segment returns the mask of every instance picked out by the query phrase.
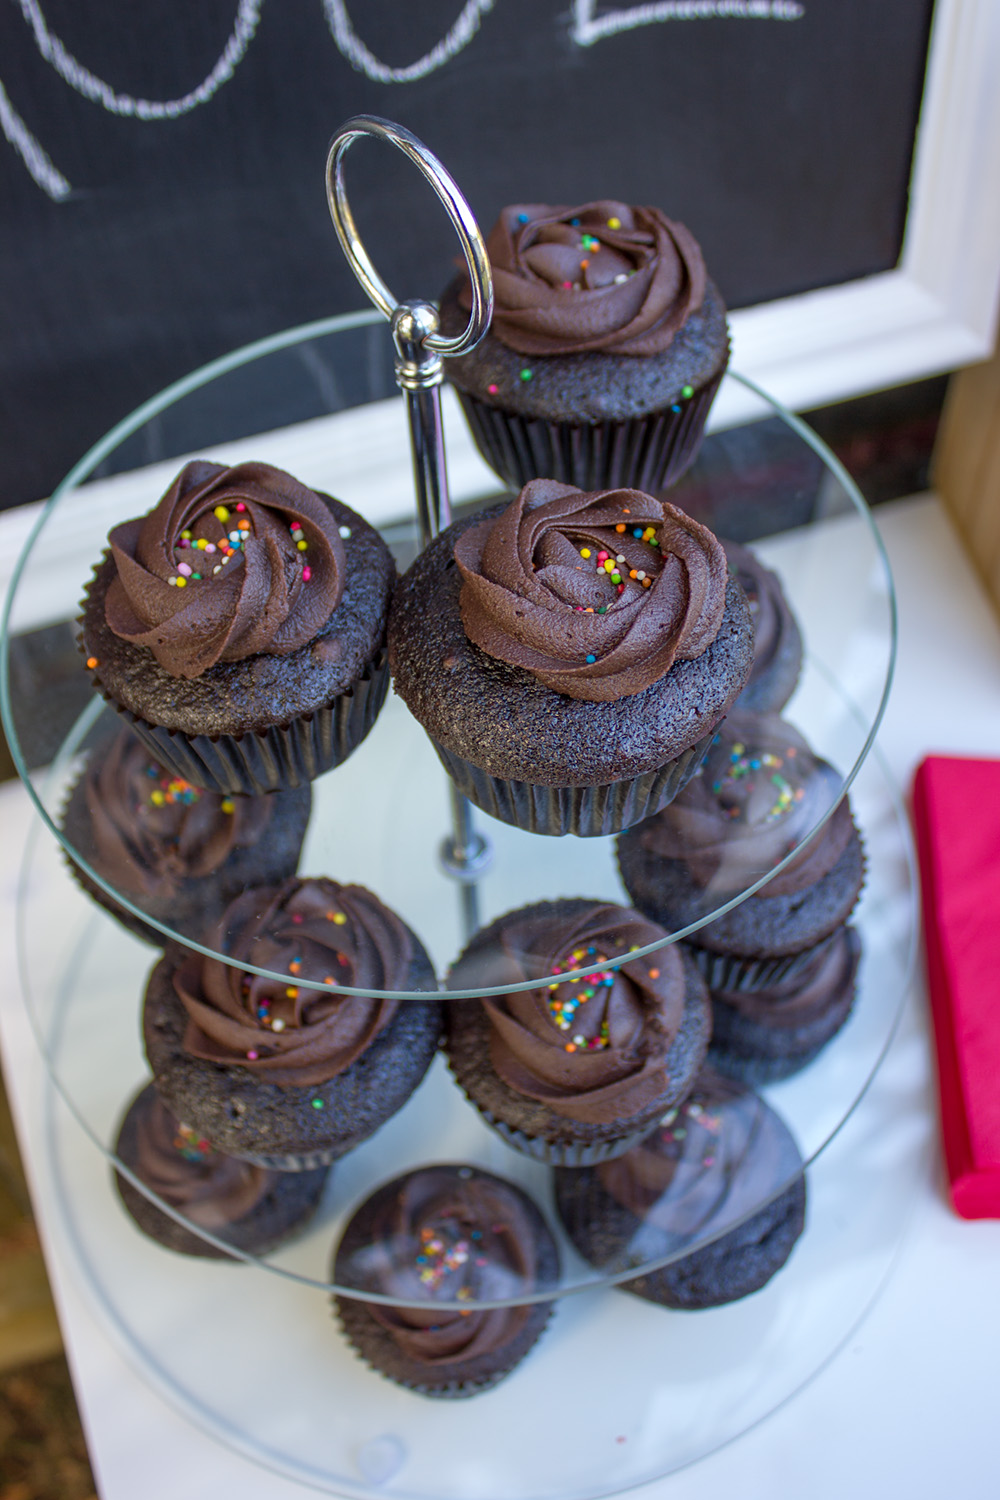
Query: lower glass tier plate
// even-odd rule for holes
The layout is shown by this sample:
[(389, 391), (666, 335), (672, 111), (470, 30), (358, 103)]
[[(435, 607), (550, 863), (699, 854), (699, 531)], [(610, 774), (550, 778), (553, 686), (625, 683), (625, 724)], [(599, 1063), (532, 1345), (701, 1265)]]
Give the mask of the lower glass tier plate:
[(79, 896), (45, 835), (29, 844), (20, 902), (22, 967), (35, 1025), (51, 1068), (50, 1163), (62, 1200), (65, 1233), (86, 1289), (138, 1373), (196, 1425), (263, 1466), (327, 1493), (401, 1500), (576, 1500), (618, 1493), (679, 1469), (732, 1440), (785, 1402), (837, 1351), (873, 1302), (889, 1273), (925, 1163), (923, 1147), (891, 1077), (880, 1074), (910, 985), (915, 924), (913, 872), (905, 815), (876, 754), (863, 767), (852, 796), (869, 853), (869, 878), (859, 917), (866, 950), (859, 1000), (848, 1026), (808, 1070), (765, 1091), (809, 1158), (807, 1228), (784, 1269), (760, 1293), (725, 1308), (695, 1313), (670, 1312), (603, 1285), (564, 1241), (565, 1291), (539, 1344), (509, 1378), (487, 1394), (462, 1402), (434, 1402), (395, 1387), (357, 1360), (338, 1329), (323, 1281), (342, 1223), (376, 1183), (420, 1162), (467, 1159), (522, 1183), (553, 1219), (546, 1170), (513, 1152), (481, 1125), (439, 1062), (413, 1101), (370, 1142), (336, 1165), (322, 1210), (307, 1235), (260, 1267), (188, 1261), (161, 1249), (138, 1233), (114, 1192), (106, 1151), (125, 1100), (145, 1075), (136, 1022), (137, 996), (151, 955)]
[[(102, 1153), (110, 1152), (127, 1102), (149, 1078), (141, 1047), (138, 1012), (156, 951), (126, 932), (80, 891), (69, 872), (67, 859), (37, 823), (26, 859), (20, 916), (25, 992), (41, 1051), (73, 1113)], [(763, 1092), (794, 1135), (804, 1162), (814, 1161), (862, 1096), (889, 1042), (908, 983), (913, 949), (915, 898), (904, 824), (893, 791), (875, 758), (868, 757), (851, 791), (851, 802), (866, 847), (867, 881), (854, 918), (864, 943), (857, 998), (849, 1022), (808, 1068)], [(457, 891), (432, 869), (435, 849), (447, 822), (447, 784), (421, 729), (394, 698), (372, 736), (384, 752), (383, 796), (367, 843), (355, 826), (342, 854), (338, 851), (336, 809), (323, 806), (312, 824), (301, 866), (303, 872), (355, 879), (386, 896), (422, 934), (442, 973), (460, 944)], [(440, 1055), (408, 1104), (369, 1140), (335, 1164), (316, 1228), (259, 1263), (323, 1287), (328, 1284), (332, 1236), (376, 1185), (415, 1166), (437, 1161), (466, 1161), (516, 1182), (551, 1215), (551, 1169), (515, 1151), (487, 1126), (457, 1088)], [(616, 872), (613, 840), (546, 840), (491, 824), (497, 859), (482, 888), (486, 919), (554, 889), (560, 894), (627, 901)], [(566, 1246), (560, 1290), (571, 1290), (606, 1279)], [(350, 764), (328, 779), (342, 809), (349, 807)], [(823, 702), (838, 701), (842, 721), (849, 719), (849, 703), (827, 683)], [(407, 788), (420, 784), (427, 791), (417, 800)]]
[(807, 1228), (784, 1269), (756, 1295), (724, 1308), (688, 1314), (654, 1307), (616, 1289), (597, 1289), (561, 1299), (537, 1348), (499, 1387), (470, 1401), (432, 1401), (397, 1388), (359, 1363), (341, 1336), (324, 1293), (250, 1268), (194, 1263), (166, 1253), (134, 1231), (112, 1193), (106, 1164), (51, 1091), (51, 1169), (61, 1194), (64, 1231), (89, 1298), (137, 1374), (198, 1428), (262, 1466), (323, 1493), (402, 1500), (583, 1500), (620, 1493), (693, 1463), (746, 1431), (794, 1395), (844, 1345), (888, 1279), (919, 1186), (929, 1171), (922, 1136), (893, 1081), (891, 1067), (877, 1078), (845, 1128), (809, 1171)]

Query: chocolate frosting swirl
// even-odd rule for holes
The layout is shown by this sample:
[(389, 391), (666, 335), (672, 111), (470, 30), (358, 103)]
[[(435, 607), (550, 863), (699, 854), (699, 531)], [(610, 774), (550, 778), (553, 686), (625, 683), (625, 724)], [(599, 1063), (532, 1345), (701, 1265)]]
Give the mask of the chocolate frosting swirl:
[[(648, 957), (610, 967), (621, 956), (664, 937), (663, 929), (628, 908), (597, 902), (564, 917), (530, 907), (504, 920), (497, 945), (463, 954), (448, 979), (454, 987), (498, 987), (534, 978), (546, 979), (537, 989), (493, 996), (482, 1001), (491, 1025), (490, 1060), (497, 1074), (516, 1092), (545, 1104), (558, 1114), (585, 1123), (611, 1123), (643, 1113), (667, 1093), (672, 1085), (669, 1055), (681, 1025), (687, 992), (682, 959), (671, 945)], [(580, 980), (560, 981), (556, 975), (608, 959), (608, 969)]]
[[(699, 246), (685, 226), (669, 219), (659, 210), (604, 200), (573, 208), (534, 204), (506, 206), (486, 241), (496, 294), (491, 330), (503, 344), (520, 353), (549, 355), (597, 351), (636, 356), (656, 355), (666, 349), (692, 312), (701, 307), (707, 275)], [(458, 299), (467, 310), (472, 304), (467, 277)]]
[(383, 1189), (371, 1225), (370, 1245), (355, 1253), (356, 1275), (364, 1287), (416, 1304), (409, 1306), (366, 1304), (369, 1313), (386, 1330), (409, 1359), (430, 1366), (463, 1362), (504, 1349), (524, 1326), (533, 1310), (531, 1304), (504, 1308), (459, 1310), (420, 1306), (443, 1301), (491, 1301), (534, 1291), (538, 1282), (534, 1216), (520, 1191), (499, 1179), (466, 1167), (436, 1166), (414, 1172)]
[(751, 1090), (704, 1067), (690, 1096), (682, 1105), (668, 1113), (658, 1129), (624, 1156), (598, 1165), (595, 1170), (602, 1189), (644, 1223), (630, 1241), (629, 1254), (650, 1259), (675, 1245), (724, 1233), (788, 1186), (802, 1167), (800, 1154), (783, 1121)]
[[(658, 855), (684, 861), (697, 884), (716, 894), (743, 890), (797, 847), (841, 795), (842, 779), (832, 766), (814, 756), (805, 740), (791, 725), (776, 716), (733, 712), (720, 728), (702, 768), (668, 807), (646, 822), (639, 837), (643, 846)], [(813, 885), (833, 868), (850, 841), (854, 827), (846, 797), (820, 830), (780, 874), (767, 883), (760, 896), (792, 895)]]
[[(400, 1002), (389, 998), (367, 999), (308, 987), (310, 980), (388, 991), (405, 988), (413, 947), (408, 927), (367, 889), (325, 879), (291, 879), (280, 886), (247, 891), (227, 908), (213, 946), (235, 959), (237, 966), (192, 954), (174, 973), (174, 987), (189, 1016), (183, 1044), (187, 1054), (223, 1065), (236, 1064), (278, 1085), (315, 1086), (341, 1073), (357, 1059), (392, 1020)], [(280, 980), (268, 979), (237, 967), (241, 960), (288, 976)]]
[(663, 676), (675, 661), (698, 658), (716, 638), (724, 615), (727, 571), (724, 551), (712, 533), (669, 503), (631, 489), (585, 492), (551, 480), (530, 481), (499, 517), (468, 528), (455, 541), (455, 558), (462, 576), (460, 609), (466, 636), (489, 655), (529, 672), (547, 687), (576, 699), (611, 701), (639, 693)]
[(193, 1223), (212, 1231), (219, 1231), (247, 1216), (270, 1190), (273, 1174), (264, 1169), (217, 1152), (199, 1133), (175, 1119), (151, 1086), (140, 1095), (135, 1104), (136, 1158), (134, 1170), (139, 1178), (166, 1203), (177, 1210)]
[(286, 655), (309, 643), (329, 620), (343, 591), (345, 560), (339, 531), (323, 499), (283, 471), (263, 463), (246, 463), (230, 468), (202, 461), (188, 463), (149, 516), (116, 526), (108, 536), (117, 573), (106, 593), (105, 618), (115, 635), (148, 648), (171, 676), (196, 679), (219, 661), (238, 661), (259, 653)]
[(270, 798), (226, 797), (194, 787), (159, 766), (131, 730), (124, 729), (94, 754), (85, 774), (83, 790), (96, 850), (95, 867), (126, 894), (169, 899), (186, 880), (208, 877), (218, 870), (236, 849), (256, 846), (269, 828), (274, 805)]

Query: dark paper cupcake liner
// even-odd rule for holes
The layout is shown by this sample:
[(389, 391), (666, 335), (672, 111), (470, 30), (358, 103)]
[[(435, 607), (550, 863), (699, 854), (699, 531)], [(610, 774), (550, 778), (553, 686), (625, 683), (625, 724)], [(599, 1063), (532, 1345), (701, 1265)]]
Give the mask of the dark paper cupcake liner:
[(534, 1346), (545, 1330), (551, 1317), (551, 1304), (537, 1304), (545, 1310), (545, 1317), (537, 1316), (530, 1339), (520, 1341), (516, 1356), (511, 1363), (477, 1377), (460, 1380), (452, 1379), (438, 1383), (417, 1380), (397, 1368), (390, 1371), (379, 1365), (374, 1351), (368, 1353), (365, 1324), (370, 1317), (361, 1299), (334, 1296), (332, 1302), (335, 1318), (356, 1357), (370, 1370), (407, 1390), (431, 1399), (453, 1400), (470, 1398), (493, 1389), (510, 1375)]
[(258, 795), (307, 783), (344, 762), (370, 732), (387, 694), (389, 682), (387, 654), (383, 646), (357, 682), (328, 705), (308, 715), (302, 715), (287, 726), (236, 736), (191, 736), (148, 723), (118, 705), (114, 705), (164, 768), (201, 789), (227, 794)]
[(655, 1126), (658, 1116), (645, 1119), (644, 1123), (621, 1138), (611, 1141), (549, 1141), (542, 1137), (531, 1137), (499, 1120), (488, 1111), (476, 1105), (483, 1120), (513, 1148), (534, 1160), (556, 1167), (578, 1167), (594, 1165), (623, 1155), (643, 1140)]
[(551, 478), (587, 491), (628, 487), (654, 493), (670, 487), (693, 462), (700, 448), (708, 412), (722, 379), (721, 374), (679, 404), (678, 412), (668, 407), (631, 419), (598, 423), (561, 423), (500, 410), (459, 389), (457, 393), (479, 452), (491, 468), (516, 490), (535, 478)]
[(719, 1072), (736, 1081), (746, 1083), (756, 1088), (782, 1081), (801, 1071), (817, 1058), (826, 1045), (825, 1041), (793, 1057), (771, 1058), (761, 1056), (751, 1057), (721, 1048), (709, 1047), (708, 1062)]
[(824, 943), (831, 941), (828, 937), (821, 943), (796, 953), (779, 957), (764, 957), (713, 953), (696, 945), (696, 933), (694, 940), (687, 940), (685, 946), (704, 977), (710, 990), (747, 991), (769, 987), (795, 976), (806, 969), (817, 957)]
[(241, 1151), (238, 1158), (253, 1165), (280, 1172), (300, 1173), (330, 1166), (353, 1148), (353, 1144), (338, 1148), (330, 1148), (299, 1153), (287, 1153), (272, 1155), (254, 1153), (250, 1151)]
[(703, 738), (664, 765), (635, 778), (592, 787), (552, 787), (494, 777), (432, 741), (440, 760), (462, 794), (481, 810), (500, 821), (533, 833), (551, 836), (576, 835), (583, 838), (616, 834), (655, 814), (673, 800), (699, 768), (708, 751), (718, 726), (714, 726)]

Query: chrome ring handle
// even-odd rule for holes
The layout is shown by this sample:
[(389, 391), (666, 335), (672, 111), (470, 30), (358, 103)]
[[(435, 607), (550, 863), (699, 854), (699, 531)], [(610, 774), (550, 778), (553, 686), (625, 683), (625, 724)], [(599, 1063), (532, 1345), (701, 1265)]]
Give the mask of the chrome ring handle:
[(407, 156), (428, 180), (445, 209), (457, 233), (468, 266), (472, 295), (472, 308), (468, 326), (460, 336), (450, 338), (427, 330), (420, 339), (423, 347), (442, 357), (457, 357), (472, 350), (488, 330), (493, 310), (493, 281), (485, 243), (470, 206), (449, 173), (433, 153), (410, 131), (391, 121), (372, 115), (359, 115), (349, 119), (332, 139), (327, 159), (326, 176), (327, 197), (332, 220), (344, 254), (368, 297), (391, 323), (400, 305), (377, 273), (358, 234), (347, 197), (343, 170), (344, 158), (352, 142), (365, 135), (389, 142)]

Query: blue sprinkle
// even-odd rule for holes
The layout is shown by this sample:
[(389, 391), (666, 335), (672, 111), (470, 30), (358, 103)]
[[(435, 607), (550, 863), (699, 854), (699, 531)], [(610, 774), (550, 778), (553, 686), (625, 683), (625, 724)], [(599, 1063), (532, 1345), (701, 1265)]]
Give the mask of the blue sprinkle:
[(569, 224), (573, 227), (579, 227), (581, 222), (579, 218), (572, 218)]
[(588, 654), (586, 658), (587, 663), (591, 664), (596, 662), (596, 655)]
[(529, 216), (525, 213), (520, 213), (518, 216), (518, 222), (521, 224), (525, 224), (529, 222)]
[(680, 405), (674, 404), (676, 405), (672, 405), (671, 410), (674, 413), (680, 413), (681, 409)]
[(633, 529), (633, 537), (641, 539), (643, 533), (642, 528), (637, 527)]

